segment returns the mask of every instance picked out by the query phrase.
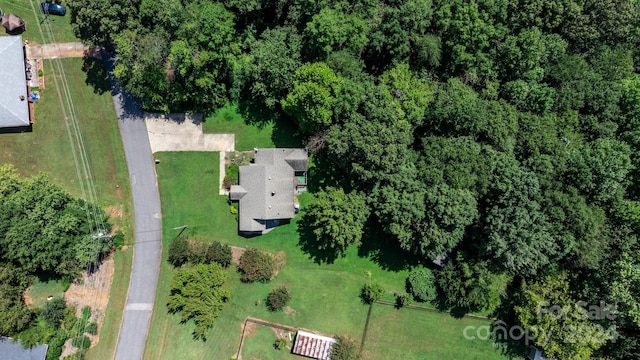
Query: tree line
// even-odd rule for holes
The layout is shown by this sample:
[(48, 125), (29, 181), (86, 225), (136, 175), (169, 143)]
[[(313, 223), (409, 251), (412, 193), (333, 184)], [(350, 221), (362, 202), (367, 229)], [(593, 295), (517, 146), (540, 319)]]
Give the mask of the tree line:
[(27, 289), (36, 278), (59, 279), (68, 286), (84, 270), (97, 263), (100, 255), (112, 249), (113, 243), (109, 237), (95, 236), (98, 220), (106, 227), (99, 230), (109, 234), (110, 228), (103, 210), (80, 199), (74, 198), (42, 173), (32, 177), (22, 177), (12, 165), (1, 165), (0, 170), (0, 335), (20, 339), (25, 347), (45, 343), (49, 345), (47, 359), (60, 357), (65, 340), (74, 337), (74, 347), (88, 348), (91, 343), (87, 340), (76, 346), (76, 341), (85, 339), (82, 335), (86, 332), (96, 335), (97, 324), (89, 322), (90, 308), (80, 323), (75, 316), (75, 308), (65, 309), (65, 301), (61, 298), (52, 299), (41, 309), (26, 305), (23, 297)]
[(319, 249), (341, 253), (350, 245), (367, 243), (362, 229), (380, 229), (396, 246), (418, 257), (424, 266), (432, 269), (445, 304), (451, 308), (504, 310), (502, 317), (523, 325), (535, 325), (527, 314), (535, 313), (536, 295), (563, 304), (606, 301), (618, 307), (618, 339), (566, 345), (560, 338), (543, 347), (549, 356), (564, 358), (612, 357), (626, 360), (640, 357), (640, 305), (636, 299), (640, 285), (640, 212), (638, 174), (640, 154), (640, 4), (634, 0), (347, 0), (255, 0), (189, 1), (149, 0), (100, 2), (68, 0), (75, 32), (85, 42), (101, 44), (116, 52), (115, 76), (150, 110), (209, 111), (234, 101), (252, 123), (284, 118), (297, 125), (301, 137), (313, 152), (319, 186), (316, 203), (308, 209), (310, 234), (317, 239)]

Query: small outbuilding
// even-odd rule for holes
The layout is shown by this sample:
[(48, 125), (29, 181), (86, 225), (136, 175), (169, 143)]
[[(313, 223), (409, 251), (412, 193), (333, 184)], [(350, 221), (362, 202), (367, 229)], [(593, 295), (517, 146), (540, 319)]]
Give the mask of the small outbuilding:
[(34, 346), (30, 348), (25, 348), (19, 341), (6, 337), (0, 337), (0, 360), (45, 360), (48, 349), (48, 345), (45, 344)]
[(330, 356), (333, 345), (338, 342), (336, 339), (299, 330), (296, 335), (292, 351), (293, 354), (304, 356), (315, 359), (324, 360), (330, 360)]
[(18, 16), (11, 13), (9, 14), (3, 15), (1, 19), (2, 25), (6, 30), (7, 33), (12, 34), (17, 34), (22, 32), (26, 30), (26, 24), (24, 20)]

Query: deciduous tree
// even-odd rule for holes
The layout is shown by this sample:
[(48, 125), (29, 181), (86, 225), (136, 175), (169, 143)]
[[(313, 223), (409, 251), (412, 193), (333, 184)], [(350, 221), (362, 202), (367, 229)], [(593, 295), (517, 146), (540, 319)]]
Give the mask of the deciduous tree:
[(220, 265), (212, 263), (184, 267), (176, 270), (171, 285), (171, 290), (167, 306), (170, 312), (180, 312), (182, 323), (193, 319), (196, 325), (192, 335), (197, 339), (206, 340), (206, 332), (214, 323), (221, 312), (224, 305), (230, 297), (230, 291), (224, 287), (226, 277)]

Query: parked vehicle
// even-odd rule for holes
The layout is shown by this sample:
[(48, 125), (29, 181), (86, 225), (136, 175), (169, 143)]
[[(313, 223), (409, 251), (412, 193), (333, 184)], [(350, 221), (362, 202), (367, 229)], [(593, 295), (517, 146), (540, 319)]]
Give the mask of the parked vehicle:
[(51, 3), (45, 2), (41, 2), (40, 7), (43, 14), (57, 15), (61, 16), (65, 16), (66, 12), (66, 8), (62, 5)]

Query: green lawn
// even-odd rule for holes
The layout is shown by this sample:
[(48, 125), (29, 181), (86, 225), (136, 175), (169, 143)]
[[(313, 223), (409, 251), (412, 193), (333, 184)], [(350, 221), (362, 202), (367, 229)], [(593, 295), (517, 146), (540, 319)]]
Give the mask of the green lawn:
[[(487, 341), (475, 340), (467, 340), (464, 335), (464, 329), (468, 326), (476, 327), (490, 325), (489, 321), (465, 317), (461, 319), (452, 318), (449, 314), (405, 308), (398, 310), (389, 305), (375, 304), (373, 307), (363, 354), (365, 359), (401, 359), (406, 360), (453, 359), (485, 360), (494, 359), (507, 359)], [(475, 334), (475, 331), (469, 331), (468, 334)]]
[(237, 104), (229, 104), (215, 112), (206, 118), (203, 124), (203, 133), (232, 133), (236, 135), (235, 140), (235, 149), (239, 151), (247, 151), (256, 148), (285, 147), (297, 147), (301, 146), (300, 140), (295, 137), (296, 129), (284, 119), (264, 124), (248, 124), (239, 112)]
[[(0, 7), (5, 14), (12, 13), (24, 19), (26, 23), (26, 31), (22, 33), (22, 38), (32, 42), (39, 43), (50, 43), (49, 30), (50, 29), (54, 42), (72, 42), (79, 41), (74, 35), (70, 24), (71, 14), (70, 10), (67, 6), (67, 12), (65, 17), (51, 15), (44, 20), (39, 8), (41, 0), (0, 0)], [(5, 35), (5, 28), (0, 28), (1, 35)], [(44, 42), (40, 32), (41, 28), (45, 36)]]
[(68, 287), (68, 283), (62, 280), (56, 279), (41, 280), (36, 278), (31, 286), (28, 291), (28, 295), (34, 303), (30, 307), (37, 308), (41, 308), (45, 306), (48, 296), (58, 297), (62, 297), (65, 291)]
[[(145, 355), (146, 359), (200, 358), (228, 359), (237, 352), (243, 320), (248, 316), (331, 335), (339, 334), (360, 340), (364, 328), (368, 307), (362, 304), (359, 298), (360, 289), (370, 276), (392, 292), (402, 292), (409, 269), (388, 270), (388, 262), (377, 263), (368, 257), (359, 256), (356, 249), (350, 249), (345, 257), (336, 259), (332, 264), (317, 264), (298, 245), (297, 219), (262, 236), (247, 239), (237, 235), (237, 225), (224, 196), (217, 195), (218, 167), (218, 153), (189, 152), (179, 153), (156, 153), (162, 164), (157, 167), (163, 215), (163, 239), (165, 254), (171, 240), (179, 231), (172, 228), (184, 225), (190, 226), (184, 234), (207, 240), (216, 240), (238, 246), (251, 246), (274, 252), (285, 251), (286, 263), (275, 280), (267, 284), (242, 284), (233, 268), (228, 271), (231, 298), (209, 334), (207, 342), (193, 341), (191, 334), (194, 324), (180, 325), (178, 315), (168, 315), (166, 307), (172, 273), (172, 267), (165, 261), (162, 265), (155, 306)], [(292, 291), (291, 311), (272, 313), (267, 310), (264, 301), (269, 291), (280, 284), (286, 284)], [(418, 318), (434, 327), (439, 323), (453, 321), (447, 314), (437, 314), (438, 318)], [(419, 322), (406, 329), (414, 338), (426, 336)], [(387, 253), (388, 257), (400, 259), (404, 256), (400, 253)], [(382, 349), (376, 358), (388, 359), (386, 350)], [(306, 194), (300, 198), (303, 209), (309, 198)], [(267, 341), (263, 351), (270, 351), (272, 341)], [(458, 340), (457, 344), (462, 348), (467, 347)], [(263, 346), (256, 343), (248, 348), (257, 347)], [(483, 344), (491, 351), (491, 344)], [(400, 322), (396, 325), (402, 327), (404, 323)], [(446, 352), (446, 348), (438, 350)]]
[[(88, 64), (93, 70), (91, 74), (91, 82), (97, 84), (96, 87), (87, 83), (87, 75), (83, 72), (84, 60), (79, 58), (59, 59), (64, 67), (70, 91), (82, 134), (98, 195), (104, 205), (124, 205), (127, 214), (130, 201), (130, 189), (125, 158), (114, 108), (110, 93), (105, 90), (105, 72), (100, 68), (101, 64), (96, 60), (89, 60)], [(22, 174), (29, 175), (45, 172), (54, 180), (75, 196), (81, 196), (76, 169), (72, 156), (72, 149), (61, 102), (55, 89), (56, 83), (53, 74), (53, 63), (49, 60), (44, 60), (46, 89), (41, 91), (41, 100), (35, 104), (35, 122), (31, 133), (0, 134), (0, 163), (12, 163)], [(55, 75), (60, 81), (60, 74)]]
[(273, 345), (277, 338), (276, 333), (270, 328), (262, 325), (250, 324), (249, 327), (251, 330), (245, 332), (245, 338), (242, 353), (242, 358), (245, 360), (297, 360), (303, 359), (299, 356), (291, 354), (290, 349), (276, 350)]

